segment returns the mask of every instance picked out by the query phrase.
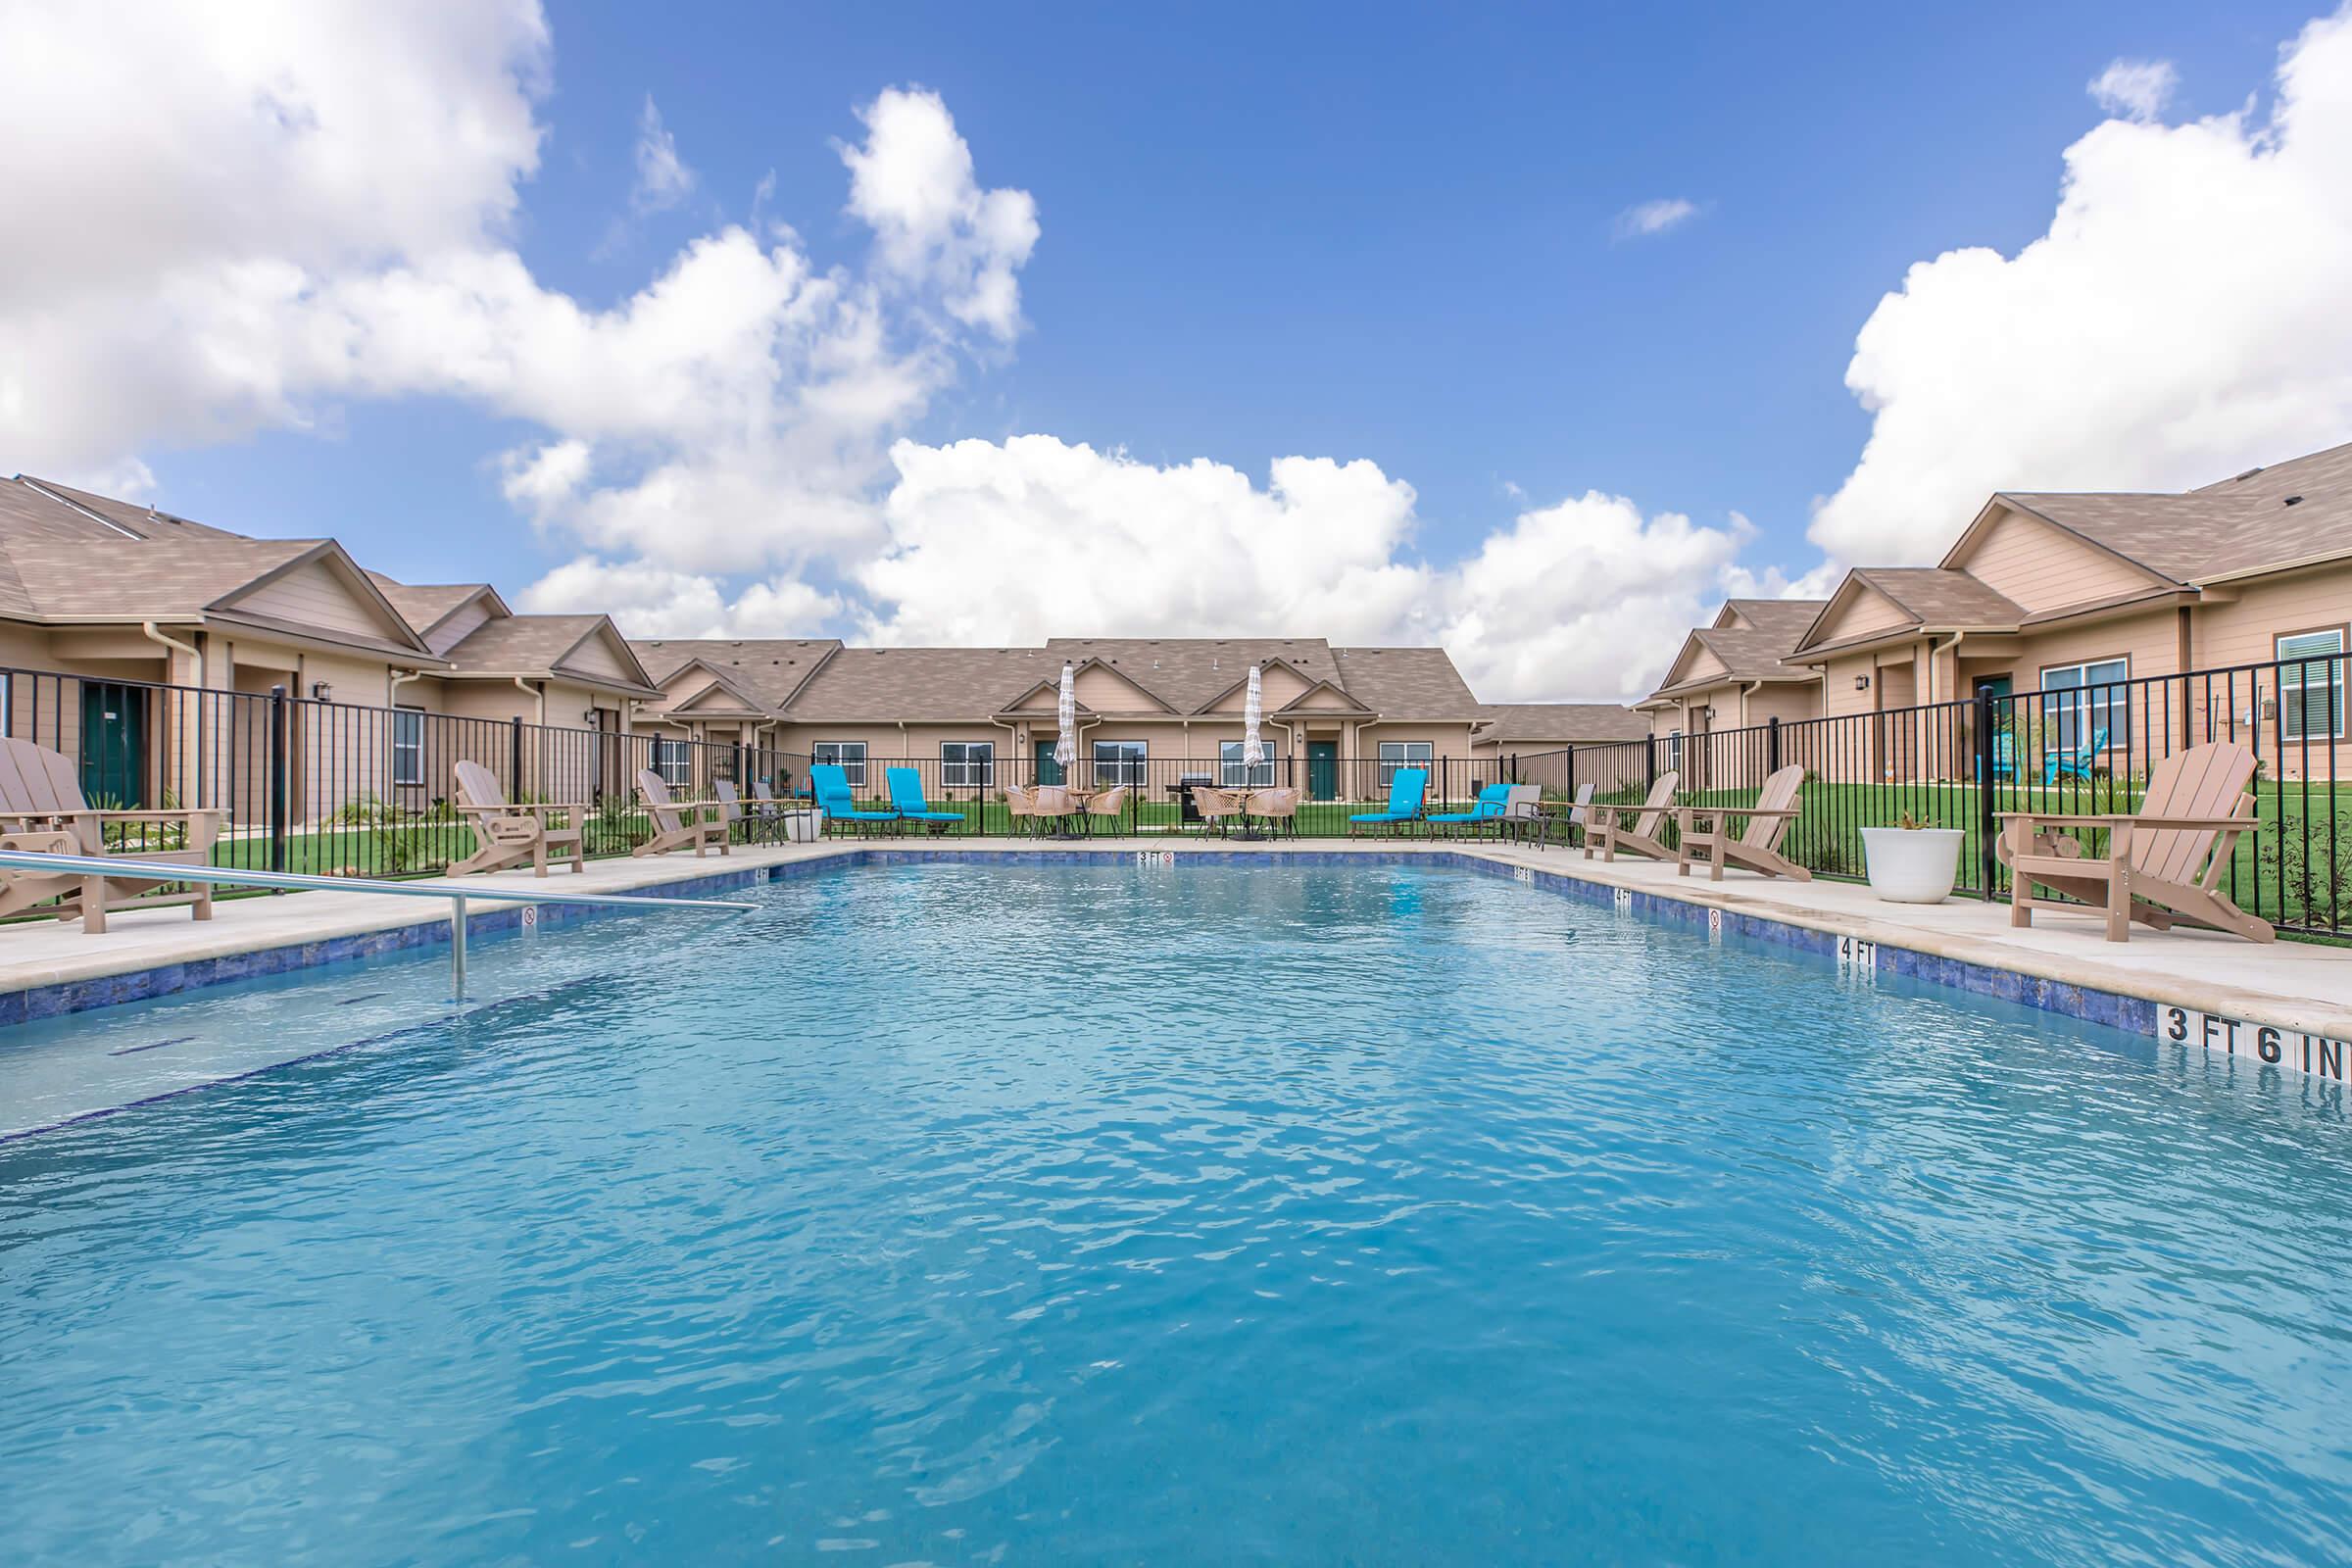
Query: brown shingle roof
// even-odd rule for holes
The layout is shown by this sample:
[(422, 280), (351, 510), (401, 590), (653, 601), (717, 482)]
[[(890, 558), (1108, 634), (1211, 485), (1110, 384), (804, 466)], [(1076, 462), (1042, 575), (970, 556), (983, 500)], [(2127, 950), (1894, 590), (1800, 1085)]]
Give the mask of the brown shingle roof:
[[(1311, 682), (1328, 681), (1348, 690), (1331, 646), (1319, 638), (1051, 638), (1045, 646), (1054, 662), (1048, 678), (1057, 679), (1062, 659), (1077, 664), (1095, 658), (1179, 713), (1199, 713), (1229, 691), (1236, 681), (1244, 679), (1250, 664), (1282, 659)], [(1019, 693), (1006, 693), (1007, 702)]]
[(1726, 607), (1736, 611), (1756, 630), (1782, 636), (1784, 651), (1791, 649), (1828, 602), (1821, 599), (1731, 599)]
[(2022, 608), (1968, 572), (1940, 567), (1856, 567), (1852, 574), (1905, 611), (1923, 625), (1937, 627), (2004, 627), (2017, 625), (2027, 613)]
[(970, 722), (987, 720), (1040, 680), (1057, 679), (1061, 662), (1036, 649), (973, 648), (841, 648), (790, 705), (790, 717), (797, 722)]
[(490, 586), (484, 583), (417, 585), (401, 583), (371, 569), (368, 574), (377, 588), (411, 625), (421, 634), (446, 615)]
[[(843, 647), (838, 639), (631, 639), (631, 646), (659, 684), (665, 687), (680, 669), (697, 659), (725, 674), (729, 684), (752, 698), (770, 713), (780, 715), (816, 669)], [(679, 692), (681, 698), (692, 697), (700, 686)]]
[(233, 591), (327, 543), (321, 540), (254, 540), (210, 529), (183, 532), (168, 527), (134, 539), (22, 482), (0, 483), (0, 551), (7, 555), (22, 613), (37, 616), (184, 617), (194, 615)]
[(2189, 582), (2278, 567), (2352, 552), (2352, 442), (2179, 494), (2002, 493), (1997, 499), (2027, 510), (2176, 581)]
[[(536, 676), (557, 675), (610, 685), (610, 677), (586, 672), (565, 662), (565, 656), (609, 621), (603, 614), (522, 614), (492, 618), (449, 649), (446, 656), (457, 673)], [(649, 693), (655, 690), (649, 680), (635, 689)]]
[(1481, 738), (1505, 744), (1522, 743), (1557, 746), (1577, 745), (1645, 738), (1650, 730), (1645, 716), (1629, 708), (1613, 704), (1551, 703), (1540, 704), (1482, 705)]
[(1420, 719), (1474, 721), (1482, 710), (1444, 648), (1438, 647), (1335, 649), (1344, 687), (1352, 697), (1386, 720)]

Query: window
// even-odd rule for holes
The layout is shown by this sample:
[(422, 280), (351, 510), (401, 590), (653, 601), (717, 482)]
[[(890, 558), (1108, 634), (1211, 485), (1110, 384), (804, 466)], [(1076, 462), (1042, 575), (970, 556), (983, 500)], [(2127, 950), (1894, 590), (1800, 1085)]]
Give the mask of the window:
[(1139, 787), (1146, 783), (1148, 742), (1140, 740), (1096, 741), (1093, 746), (1094, 782), (1102, 786), (1125, 785)]
[(423, 713), (420, 709), (400, 708), (393, 710), (391, 725), (392, 783), (396, 786), (417, 787), (423, 785)]
[(946, 742), (941, 745), (941, 774), (943, 786), (949, 788), (985, 788), (994, 784), (994, 742)]
[(2340, 654), (2346, 650), (2343, 628), (2279, 636), (2276, 641), (2277, 656), (2281, 662), (2278, 672), (2280, 730), (2285, 739), (2335, 738), (2344, 735), (2344, 660), (2338, 659), (2303, 663), (2285, 662), (2315, 659), (2319, 656)]
[(653, 742), (653, 764), (656, 771), (665, 784), (675, 787), (689, 787), (692, 780), (692, 744), (686, 741), (656, 738)]
[(2129, 660), (2122, 659), (2042, 668), (2040, 675), (2044, 747), (2058, 753), (2084, 751), (2099, 745), (2114, 748), (2129, 744), (2128, 688), (2120, 684), (2129, 678)]
[(1378, 743), (1380, 787), (1384, 792), (1392, 788), (1395, 775), (1400, 768), (1414, 766), (1427, 768), (1433, 760), (1434, 748), (1431, 742), (1383, 742)]
[(1280, 758), (1279, 747), (1270, 737), (1263, 742), (1263, 760), (1253, 768), (1244, 763), (1244, 742), (1230, 741), (1220, 743), (1220, 786), (1227, 788), (1271, 788), (1276, 782), (1276, 770)]
[(843, 768), (848, 785), (863, 788), (866, 782), (866, 742), (817, 742), (812, 747), (812, 762), (819, 765), (837, 765)]

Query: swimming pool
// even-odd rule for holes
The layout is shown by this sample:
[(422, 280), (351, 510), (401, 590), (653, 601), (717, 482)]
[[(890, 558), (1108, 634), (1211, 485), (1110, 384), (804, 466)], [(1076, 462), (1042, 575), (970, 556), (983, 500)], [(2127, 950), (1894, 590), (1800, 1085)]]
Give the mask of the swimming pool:
[(1420, 866), (943, 865), (842, 868), (762, 889), (760, 912), (716, 927), (626, 920), (483, 950), (476, 975), (505, 999), (403, 1032), (380, 1011), (436, 986), (441, 959), (425, 954), (122, 1010), (105, 1028), (206, 1042), (278, 1024), (368, 1045), (0, 1148), (0, 1519), (17, 1561), (722, 1560), (1343, 1562), (2312, 1561), (2341, 1553), (2340, 1499), (2352, 1483), (2352, 1143), (2338, 1090), (1950, 991), (1842, 981), (1827, 960), (1653, 927), (1499, 879)]

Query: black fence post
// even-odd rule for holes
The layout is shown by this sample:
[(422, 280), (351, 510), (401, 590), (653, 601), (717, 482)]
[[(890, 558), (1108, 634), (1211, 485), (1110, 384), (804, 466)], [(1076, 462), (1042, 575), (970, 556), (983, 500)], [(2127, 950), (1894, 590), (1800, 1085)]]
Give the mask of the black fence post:
[(270, 695), (270, 740), (269, 747), (270, 785), (270, 869), (275, 872), (286, 872), (288, 859), (289, 798), (288, 781), (288, 711), (284, 685), (272, 685)]
[(1982, 896), (1988, 901), (1994, 899), (1996, 863), (1995, 849), (1996, 818), (1994, 813), (1995, 704), (1990, 687), (1980, 686), (1976, 694), (1975, 730), (1975, 765), (1977, 785), (1977, 825), (1979, 840), (1979, 868)]
[(1577, 787), (1576, 776), (1576, 751), (1572, 744), (1564, 749), (1564, 761), (1565, 785), (1564, 798), (1573, 801), (1575, 797)]
[(1657, 737), (1653, 734), (1645, 739), (1645, 788), (1654, 788), (1658, 773)]
[(1782, 765), (1781, 720), (1777, 714), (1768, 717), (1766, 729), (1766, 771), (1768, 775), (1779, 770)]
[(522, 721), (518, 715), (512, 722), (510, 752), (510, 783), (511, 799), (518, 803), (526, 799), (523, 783), (522, 761), (523, 758)]

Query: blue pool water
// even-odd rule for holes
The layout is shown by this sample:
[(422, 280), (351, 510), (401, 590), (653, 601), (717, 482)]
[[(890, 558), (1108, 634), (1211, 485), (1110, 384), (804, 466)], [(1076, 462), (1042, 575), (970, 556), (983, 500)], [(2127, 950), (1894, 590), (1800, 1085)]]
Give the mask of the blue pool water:
[[(1422, 868), (940, 866), (835, 871), (763, 889), (760, 913), (710, 926), (627, 920), (480, 949), (476, 973), (508, 1000), (346, 1052), (0, 1147), (0, 1546), (11, 1562), (1090, 1562), (2261, 1563), (2340, 1560), (2352, 1460), (2352, 1138), (2338, 1091), (1948, 992), (1842, 983), (1829, 963), (1768, 948), (1720, 947), (1486, 876)], [(273, 1027), (325, 1031), (439, 974), (427, 956), (197, 998), (87, 1024), (172, 1041)]]

